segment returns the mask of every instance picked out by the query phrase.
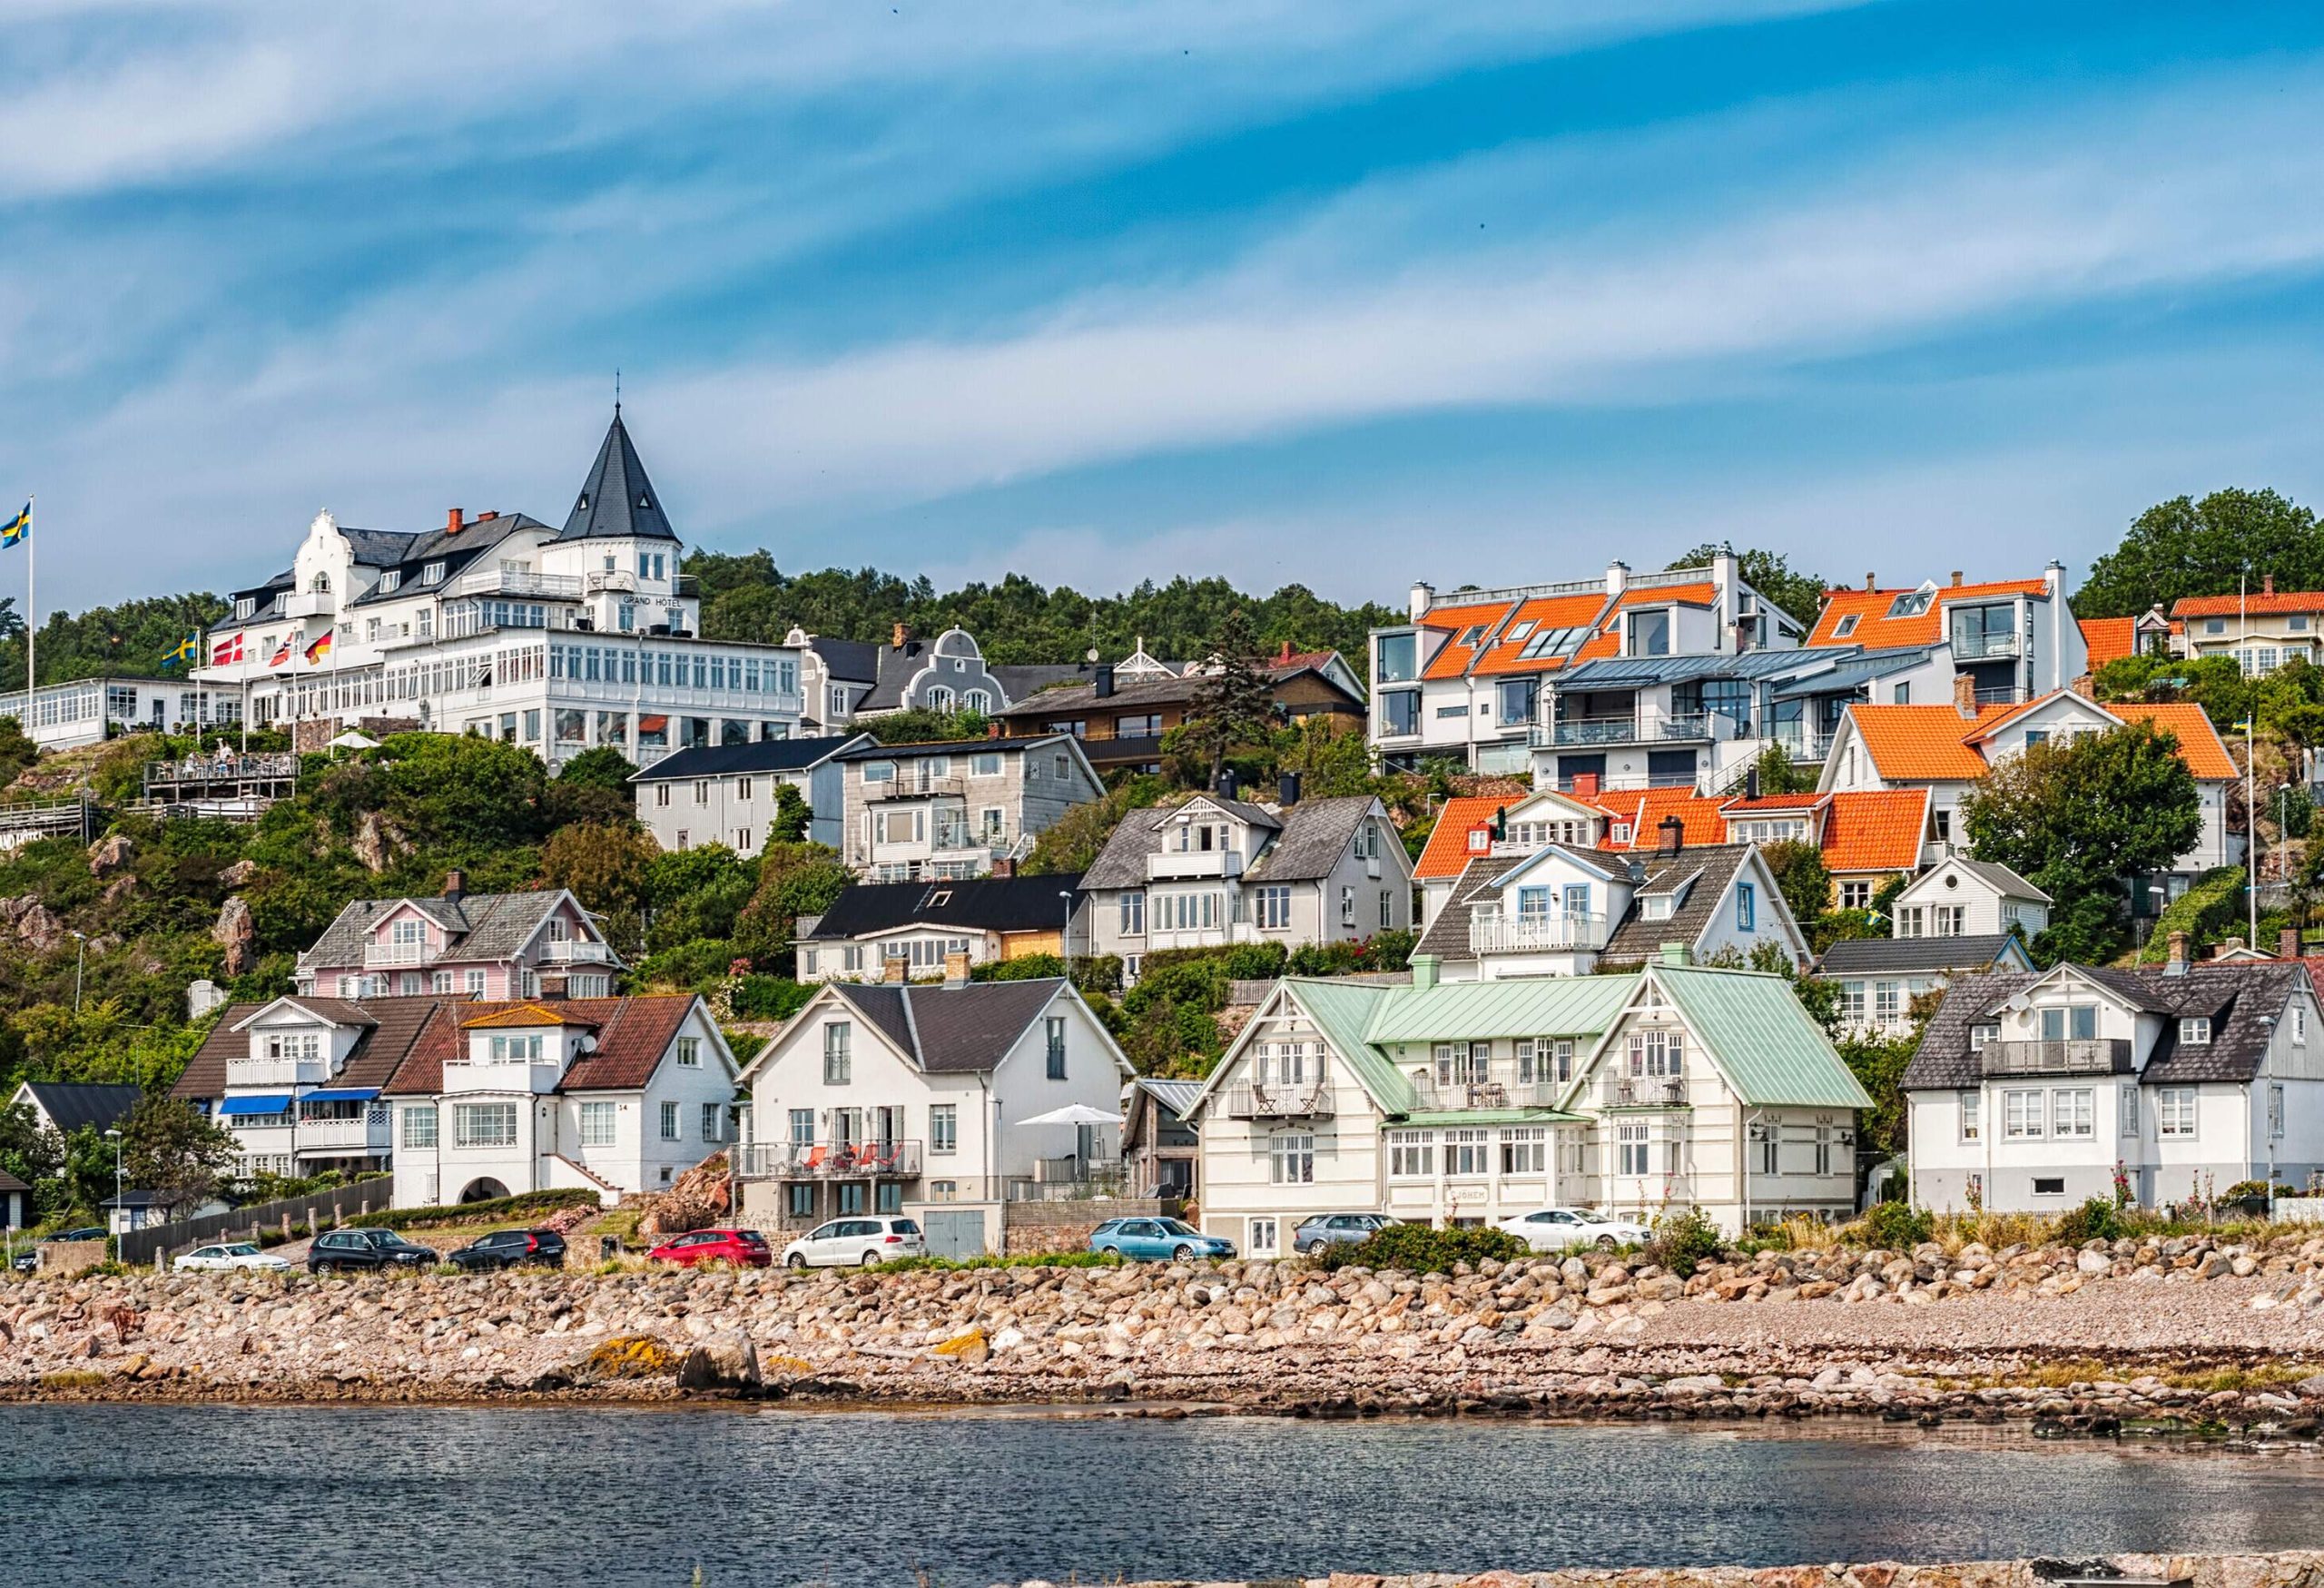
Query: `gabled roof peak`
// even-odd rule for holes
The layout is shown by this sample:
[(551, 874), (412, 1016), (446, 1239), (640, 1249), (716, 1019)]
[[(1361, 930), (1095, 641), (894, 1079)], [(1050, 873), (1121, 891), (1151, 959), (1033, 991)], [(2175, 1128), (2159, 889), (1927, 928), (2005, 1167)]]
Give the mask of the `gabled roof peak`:
[(576, 501), (556, 539), (563, 540), (621, 538), (677, 540), (617, 409)]

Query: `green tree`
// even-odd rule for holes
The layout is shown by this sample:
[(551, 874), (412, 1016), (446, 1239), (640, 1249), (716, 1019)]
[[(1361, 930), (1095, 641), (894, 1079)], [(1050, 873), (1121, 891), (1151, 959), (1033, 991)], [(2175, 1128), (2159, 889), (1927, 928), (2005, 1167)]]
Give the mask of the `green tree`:
[(2088, 579), (2073, 598), (2074, 612), (2083, 617), (2136, 616), (2158, 602), (2167, 610), (2182, 597), (2234, 595), (2243, 576), (2256, 590), (2262, 575), (2273, 575), (2280, 588), (2308, 590), (2324, 588), (2324, 538), (2318, 535), (2314, 513), (2273, 491), (2230, 488), (2214, 491), (2199, 500), (2182, 496), (2150, 508), (2134, 519), (2115, 550), (2095, 559)]
[(27, 1102), (0, 1107), (0, 1169), (35, 1188), (60, 1174), (64, 1159), (64, 1141), (54, 1130), (43, 1124)]
[(770, 838), (776, 842), (789, 843), (804, 842), (812, 827), (812, 811), (809, 802), (795, 785), (784, 782), (777, 785), (775, 791), (775, 811), (769, 832)]
[(1975, 857), (2010, 866), (2044, 889), (2057, 902), (2050, 928), (2034, 942), (2036, 950), (2052, 959), (2104, 960), (2118, 947), (2122, 929), (2123, 880), (2133, 873), (2166, 870), (2196, 843), (2201, 832), (2200, 796), (2173, 736), (2142, 723), (2103, 733), (2034, 745), (2001, 763), (1963, 799), (1962, 826)]
[(139, 1099), (123, 1125), (121, 1148), (123, 1175), (129, 1187), (182, 1192), (197, 1198), (212, 1194), (241, 1150), (236, 1138), (183, 1100), (150, 1094)]
[(584, 750), (565, 762), (556, 781), (569, 786), (593, 786), (613, 790), (628, 798), (630, 792), (629, 779), (635, 768), (621, 751), (610, 745), (596, 745)]
[(15, 715), (0, 716), (0, 788), (13, 783), (19, 775), (38, 760), (39, 747), (23, 731)]
[(921, 744), (986, 737), (986, 720), (980, 712), (969, 711), (947, 712), (926, 707), (918, 707), (861, 719), (856, 726), (882, 745)]
[(1026, 874), (1084, 873), (1094, 863), (1127, 813), (1155, 804), (1167, 790), (1160, 778), (1138, 775), (1123, 781), (1098, 799), (1070, 807), (1038, 836), (1022, 869)]
[[(1738, 571), (1746, 583), (1806, 627), (1814, 626), (1828, 588), (1825, 579), (1792, 569), (1784, 555), (1754, 549), (1737, 554)], [(1710, 567), (1715, 554), (1733, 550), (1729, 545), (1704, 543), (1684, 554), (1669, 567), (1671, 571)]]
[(563, 827), (550, 836), (542, 852), (542, 881), (547, 887), (568, 889), (585, 907), (595, 912), (636, 912), (646, 902), (652, 867), (662, 853), (653, 839), (636, 828), (601, 824), (578, 824)]
[(1761, 853), (1795, 918), (1804, 923), (1813, 922), (1832, 909), (1832, 878), (1818, 847), (1812, 843), (1796, 839), (1783, 839), (1764, 845)]
[(794, 942), (796, 918), (825, 912), (854, 880), (836, 852), (820, 844), (769, 843), (759, 858), (757, 888), (750, 902), (737, 919), (734, 940), (738, 950), (762, 972), (780, 976), (795, 976)]
[(714, 843), (656, 854), (647, 867), (645, 905), (650, 920), (648, 948), (660, 954), (698, 941), (724, 942), (734, 935), (740, 914), (750, 902), (758, 882), (758, 863)]
[(1276, 721), (1272, 688), (1256, 666), (1258, 643), (1247, 616), (1237, 607), (1226, 615), (1206, 654), (1211, 668), (1200, 677), (1187, 719), (1173, 734), (1184, 746), (1208, 763), (1208, 787), (1216, 787), (1230, 753), (1269, 742)]

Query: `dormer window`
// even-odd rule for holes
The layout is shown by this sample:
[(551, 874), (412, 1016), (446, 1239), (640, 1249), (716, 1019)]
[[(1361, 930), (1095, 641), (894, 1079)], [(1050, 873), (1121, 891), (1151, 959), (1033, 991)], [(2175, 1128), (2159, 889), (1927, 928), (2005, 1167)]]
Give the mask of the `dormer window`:
[(1920, 616), (1927, 611), (1935, 597), (1934, 588), (1925, 587), (1900, 595), (1892, 603), (1887, 616), (1891, 618), (1902, 618)]
[(1640, 901), (1641, 919), (1650, 922), (1662, 922), (1670, 919), (1674, 901), (1671, 895), (1666, 894), (1649, 895)]
[(237, 599), (235, 612), (238, 619), (247, 619), (255, 615), (255, 597), (244, 597)]
[(1976, 1023), (1970, 1028), (1970, 1045), (1973, 1051), (1981, 1050), (1992, 1042), (1999, 1040), (2000, 1029), (1997, 1023)]
[(442, 581), (445, 571), (445, 564), (440, 561), (432, 561), (424, 565), (421, 575), (421, 581), (424, 585), (432, 586), (438, 584)]
[(391, 594), (399, 588), (401, 578), (401, 572), (398, 569), (389, 569), (382, 574), (379, 587), (379, 594)]
[(489, 1040), (489, 1053), (493, 1062), (538, 1062), (543, 1057), (543, 1037), (538, 1033), (515, 1035), (494, 1035)]
[(2209, 1016), (2181, 1017), (2179, 1023), (2179, 1042), (2184, 1046), (2209, 1046), (2211, 1041), (2211, 1021)]

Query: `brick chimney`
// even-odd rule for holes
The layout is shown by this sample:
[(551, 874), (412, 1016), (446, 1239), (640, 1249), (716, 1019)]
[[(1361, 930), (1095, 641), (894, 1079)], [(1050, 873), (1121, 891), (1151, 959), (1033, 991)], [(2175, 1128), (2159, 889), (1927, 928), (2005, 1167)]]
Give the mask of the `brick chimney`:
[(1018, 863), (1015, 858), (1005, 856), (993, 860), (990, 875), (995, 878), (1010, 878), (1016, 875)]
[(2280, 930), (2279, 958), (2287, 961), (2302, 958), (2302, 942), (2299, 928), (2288, 926)]
[(2168, 959), (2166, 966), (2166, 973), (2183, 974), (2187, 965), (2189, 941), (2188, 933), (2182, 930), (2175, 930), (2168, 934)]
[(1953, 587), (1960, 587), (1964, 583), (1964, 570), (1951, 570), (1950, 583)]
[(1864, 590), (1868, 593), (1876, 591), (1877, 587), (1876, 573), (1868, 571), (1865, 577)]
[(1658, 852), (1665, 855), (1676, 855), (1684, 849), (1684, 822), (1676, 813), (1665, 815), (1658, 824)]
[(893, 624), (891, 631), (891, 647), (901, 650), (907, 645), (911, 637), (911, 633), (907, 626), (901, 621), (898, 621)]
[(1954, 682), (1954, 701), (1957, 713), (1965, 719), (1974, 719), (1978, 712), (1975, 680), (1973, 675), (1963, 672), (1956, 674)]
[(463, 519), (463, 509), (458, 507), (452, 507), (448, 509), (448, 521), (445, 533), (448, 536), (454, 536), (461, 531)]
[(961, 988), (969, 984), (970, 969), (970, 957), (966, 951), (948, 951), (944, 962), (944, 985), (949, 989)]
[(2261, 595), (2271, 597), (2274, 594), (2274, 582), (2272, 573), (2263, 574)]
[(457, 902), (465, 896), (466, 890), (464, 871), (458, 867), (448, 870), (444, 890), (444, 896), (448, 901)]
[(884, 957), (881, 962), (881, 980), (883, 983), (899, 984), (907, 982), (909, 972), (909, 961), (901, 957)]
[(1572, 784), (1571, 792), (1574, 796), (1584, 799), (1594, 799), (1600, 794), (1603, 774), (1597, 772), (1576, 773), (1571, 781)]

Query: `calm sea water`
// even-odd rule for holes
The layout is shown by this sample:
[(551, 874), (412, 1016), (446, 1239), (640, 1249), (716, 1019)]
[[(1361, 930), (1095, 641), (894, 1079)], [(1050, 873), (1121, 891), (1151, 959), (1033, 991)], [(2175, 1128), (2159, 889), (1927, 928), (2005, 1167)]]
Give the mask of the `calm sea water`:
[(1768, 1563), (2310, 1546), (2324, 1534), (2324, 1457), (2031, 1442), (1978, 1429), (1927, 1435), (1827, 1427), (1768, 1435), (1669, 1426), (1571, 1427), (1518, 1422), (1308, 1423), (1240, 1418), (1159, 1423), (1040, 1415), (714, 1410), (150, 1407), (0, 1407), (0, 1582), (245, 1588), (324, 1583), (680, 1588), (699, 1566), (709, 1587), (793, 1583), (971, 1588), (1026, 1579), (1205, 1579), (1594, 1564)]

